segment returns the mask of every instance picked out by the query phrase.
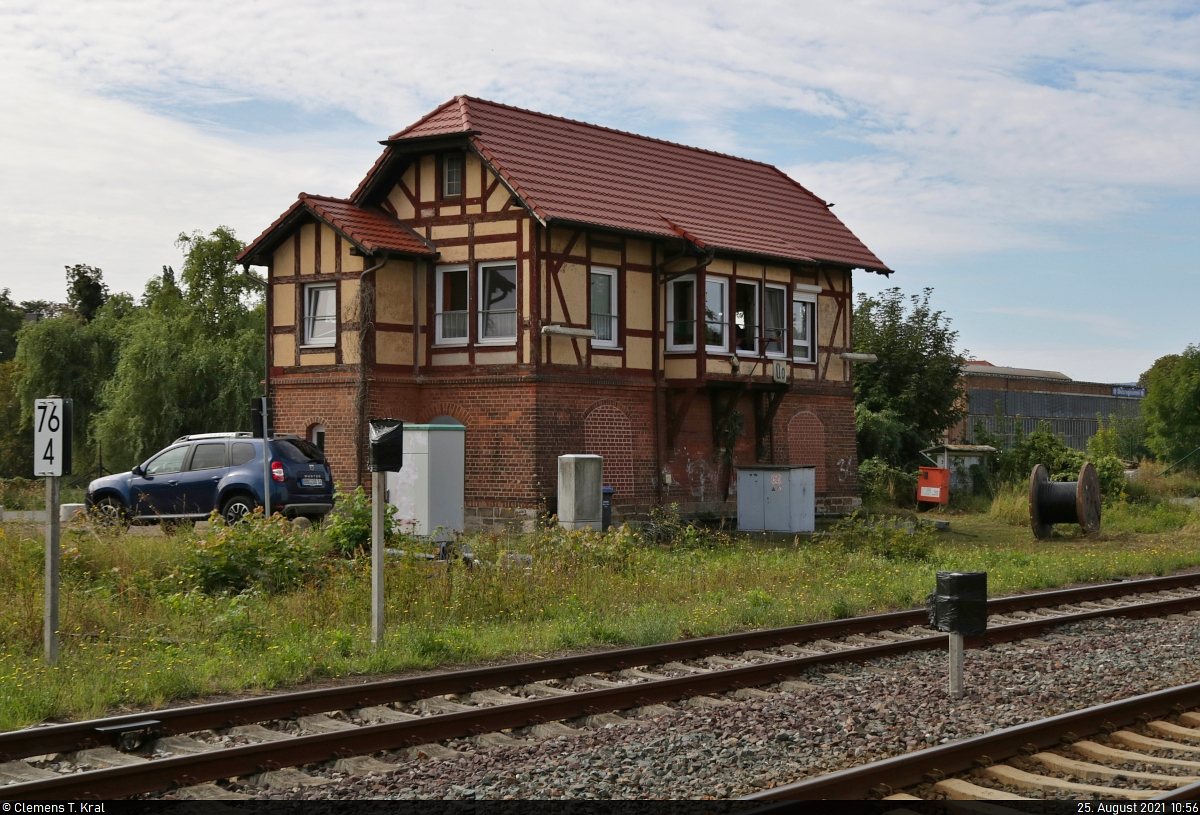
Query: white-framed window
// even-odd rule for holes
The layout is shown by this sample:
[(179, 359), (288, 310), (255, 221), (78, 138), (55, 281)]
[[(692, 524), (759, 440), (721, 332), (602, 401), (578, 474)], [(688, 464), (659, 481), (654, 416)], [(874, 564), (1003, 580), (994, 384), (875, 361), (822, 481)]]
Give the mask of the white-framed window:
[(335, 346), (337, 327), (336, 302), (336, 284), (327, 284), (310, 284), (305, 286), (304, 295), (304, 346)]
[(684, 276), (671, 281), (667, 284), (667, 338), (666, 347), (668, 351), (696, 351), (696, 282), (694, 276)]
[(788, 289), (784, 286), (775, 286), (767, 283), (764, 294), (763, 323), (763, 337), (767, 356), (783, 357), (787, 355), (787, 316)]
[(727, 283), (725, 279), (708, 277), (705, 282), (705, 321), (704, 330), (706, 350), (718, 352), (727, 351)]
[(515, 262), (503, 262), (479, 265), (480, 292), (479, 301), (479, 343), (512, 343), (517, 337), (517, 275)]
[(440, 345), (465, 345), (468, 341), (468, 310), (469, 276), (468, 267), (464, 265), (437, 267), (436, 274), (435, 328), (436, 343)]
[(759, 344), (759, 283), (738, 280), (735, 286), (735, 301), (733, 326), (736, 351), (757, 355)]
[(815, 363), (817, 359), (817, 338), (816, 309), (819, 287), (796, 283), (792, 297), (792, 336), (793, 358), (795, 362), (806, 363)]
[(595, 335), (592, 344), (598, 347), (616, 347), (618, 343), (618, 307), (617, 270), (610, 268), (592, 267), (590, 271), (590, 291), (591, 303), (590, 326)]
[(443, 198), (462, 196), (463, 157), (462, 153), (448, 153), (443, 158)]

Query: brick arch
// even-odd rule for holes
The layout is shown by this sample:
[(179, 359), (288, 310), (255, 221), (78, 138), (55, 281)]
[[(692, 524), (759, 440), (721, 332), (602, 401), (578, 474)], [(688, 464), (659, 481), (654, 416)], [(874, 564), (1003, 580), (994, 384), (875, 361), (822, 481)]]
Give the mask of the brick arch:
[(584, 423), (585, 453), (604, 457), (603, 470), (604, 485), (614, 487), (619, 500), (632, 498), (634, 489), (632, 424), (626, 413), (614, 403), (605, 401), (594, 405), (586, 412)]
[(453, 403), (435, 403), (428, 406), (421, 414), (423, 423), (429, 423), (434, 417), (445, 415), (451, 416), (468, 428), (472, 426), (474, 420), (472, 414), (460, 405)]
[(815, 488), (818, 493), (824, 492), (826, 488), (825, 455), (826, 451), (825, 430), (822, 422), (815, 414), (808, 411), (800, 411), (792, 416), (788, 424), (789, 462), (793, 464), (815, 466)]

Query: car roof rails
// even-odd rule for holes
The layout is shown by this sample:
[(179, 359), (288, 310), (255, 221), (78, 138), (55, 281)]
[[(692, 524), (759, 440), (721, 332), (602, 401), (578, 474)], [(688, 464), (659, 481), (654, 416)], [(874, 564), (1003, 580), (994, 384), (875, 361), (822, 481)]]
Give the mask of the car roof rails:
[(172, 444), (185, 441), (207, 439), (240, 438), (249, 438), (252, 434), (249, 432), (218, 432), (214, 433), (189, 434), (179, 437)]

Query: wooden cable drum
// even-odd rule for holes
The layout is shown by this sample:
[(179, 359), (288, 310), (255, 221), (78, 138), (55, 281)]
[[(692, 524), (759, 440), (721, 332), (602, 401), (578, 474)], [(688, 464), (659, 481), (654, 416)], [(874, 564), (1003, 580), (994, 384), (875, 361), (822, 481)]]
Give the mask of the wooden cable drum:
[(1045, 464), (1037, 464), (1031, 473), (1029, 491), (1029, 501), (1031, 526), (1036, 538), (1043, 539), (1050, 537), (1054, 523), (1078, 523), (1087, 535), (1097, 534), (1100, 530), (1101, 518), (1101, 495), (1097, 473), (1093, 463), (1087, 462), (1081, 469), (1078, 482), (1056, 482), (1051, 480)]

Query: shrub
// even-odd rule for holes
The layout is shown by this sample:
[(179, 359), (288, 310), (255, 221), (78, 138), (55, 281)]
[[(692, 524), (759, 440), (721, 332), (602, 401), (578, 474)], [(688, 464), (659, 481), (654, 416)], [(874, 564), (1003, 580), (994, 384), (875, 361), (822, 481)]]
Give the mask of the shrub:
[(881, 458), (869, 458), (861, 462), (858, 470), (864, 499), (874, 503), (894, 503), (899, 506), (910, 507), (915, 504), (919, 473), (909, 472), (891, 466)]
[(640, 537), (647, 542), (676, 547), (691, 548), (708, 546), (727, 542), (727, 536), (715, 534), (692, 521), (684, 521), (679, 514), (678, 504), (673, 503), (668, 506), (657, 506), (652, 508), (649, 514), (649, 519), (639, 530)]
[(831, 527), (831, 538), (835, 546), (846, 552), (866, 552), (873, 556), (892, 561), (926, 561), (931, 556), (934, 544), (934, 533), (931, 525), (917, 521), (909, 522), (899, 519), (867, 517), (858, 511)]
[(1030, 521), (1028, 499), (1028, 488), (1022, 485), (1008, 484), (997, 491), (993, 499), (988, 514), (990, 519), (1016, 526), (1028, 525)]
[(296, 532), (285, 518), (279, 515), (264, 519), (259, 511), (234, 525), (226, 526), (217, 513), (212, 516), (210, 529), (186, 558), (183, 574), (172, 575), (169, 580), (177, 586), (179, 580), (209, 594), (226, 591), (238, 592), (256, 588), (268, 593), (284, 591), (300, 585), (321, 572), (321, 558), (315, 536)]
[[(343, 556), (350, 556), (360, 550), (369, 550), (371, 543), (372, 505), (371, 499), (360, 486), (348, 494), (339, 491), (336, 500), (336, 507), (325, 527), (325, 536), (332, 549)], [(396, 508), (389, 503), (385, 508), (384, 528), (386, 541), (393, 542), (399, 537), (398, 524), (395, 518)]]

